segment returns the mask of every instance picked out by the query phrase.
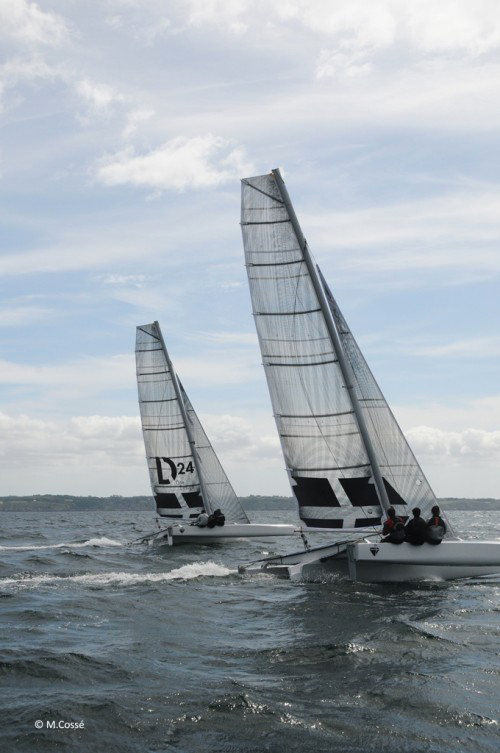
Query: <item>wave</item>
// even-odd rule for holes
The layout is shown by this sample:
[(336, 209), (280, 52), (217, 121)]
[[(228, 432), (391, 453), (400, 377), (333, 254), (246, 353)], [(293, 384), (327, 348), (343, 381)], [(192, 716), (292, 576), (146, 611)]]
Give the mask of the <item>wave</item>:
[(114, 572), (65, 576), (40, 575), (30, 576), (23, 575), (18, 577), (0, 578), (0, 587), (10, 587), (14, 586), (33, 587), (48, 585), (63, 585), (67, 583), (74, 583), (94, 587), (119, 586), (131, 586), (146, 583), (158, 583), (179, 580), (185, 581), (201, 577), (224, 577), (230, 575), (237, 574), (237, 570), (231, 569), (210, 561), (194, 563), (183, 566), (167, 572), (157, 573), (144, 573)]
[(56, 544), (42, 545), (3, 546), (0, 546), (0, 551), (21, 551), (40, 550), (53, 549), (70, 548), (95, 547), (125, 546), (126, 542), (114, 540), (107, 537), (96, 537), (83, 542), (74, 542), (70, 543), (64, 542)]

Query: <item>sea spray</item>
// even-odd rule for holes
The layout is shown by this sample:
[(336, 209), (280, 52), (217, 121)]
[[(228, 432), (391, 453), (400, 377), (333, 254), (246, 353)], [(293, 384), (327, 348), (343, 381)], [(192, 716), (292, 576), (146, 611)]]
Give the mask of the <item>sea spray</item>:
[(0, 551), (19, 551), (42, 550), (51, 549), (72, 548), (97, 547), (124, 546), (126, 542), (117, 541), (106, 537), (96, 537), (83, 542), (64, 542), (56, 544), (44, 545), (38, 545), (6, 546), (0, 546)]
[(237, 571), (211, 561), (188, 564), (170, 571), (158, 573), (144, 573), (114, 572), (65, 576), (43, 575), (28, 576), (23, 574), (18, 577), (4, 578), (0, 579), (0, 587), (34, 587), (48, 585), (55, 585), (59, 586), (73, 583), (93, 587), (122, 586), (132, 586), (147, 583), (157, 583), (173, 581), (187, 581), (202, 577), (223, 577), (237, 573)]

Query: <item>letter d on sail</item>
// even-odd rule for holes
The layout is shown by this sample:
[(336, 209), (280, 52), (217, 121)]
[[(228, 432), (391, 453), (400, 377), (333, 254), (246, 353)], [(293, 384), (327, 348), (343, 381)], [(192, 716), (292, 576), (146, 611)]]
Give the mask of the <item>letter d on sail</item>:
[[(177, 474), (177, 469), (175, 463), (169, 458), (161, 457), (155, 457), (158, 479), (158, 483), (161, 485), (168, 485), (176, 478)], [(171, 479), (165, 479), (163, 473), (162, 465), (162, 461), (168, 464), (171, 472)]]

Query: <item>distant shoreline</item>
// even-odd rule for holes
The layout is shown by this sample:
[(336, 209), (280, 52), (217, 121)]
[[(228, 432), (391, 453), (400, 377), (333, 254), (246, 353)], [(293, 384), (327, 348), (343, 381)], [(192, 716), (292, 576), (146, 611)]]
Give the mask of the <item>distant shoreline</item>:
[[(0, 497), (0, 512), (64, 512), (109, 511), (123, 512), (142, 511), (155, 512), (154, 499), (150, 496), (136, 496), (128, 497), (117, 495), (105, 497), (62, 495), (46, 495), (8, 496)], [(239, 498), (245, 510), (295, 510), (296, 503), (292, 497), (276, 496), (251, 495)], [(442, 498), (437, 500), (445, 510), (480, 510), (491, 511), (500, 510), (500, 499), (488, 498)]]

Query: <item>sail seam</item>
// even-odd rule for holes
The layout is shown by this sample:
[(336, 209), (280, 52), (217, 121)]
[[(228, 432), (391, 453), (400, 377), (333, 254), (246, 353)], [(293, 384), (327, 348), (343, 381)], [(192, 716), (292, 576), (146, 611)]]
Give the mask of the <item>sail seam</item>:
[(255, 222), (250, 222), (246, 221), (241, 223), (241, 225), (245, 226), (264, 225), (268, 225), (281, 224), (290, 223), (290, 219), (286, 218), (288, 219), (280, 220), (274, 220)]
[(321, 311), (321, 308), (314, 309), (301, 311), (281, 312), (255, 312), (255, 316), (285, 316), (304, 315), (312, 313), (316, 313)]
[(371, 465), (368, 462), (363, 464), (348, 466), (340, 466), (321, 468), (298, 468), (290, 469), (290, 473), (303, 472), (334, 471), (343, 470), (347, 470), (368, 467)]
[(169, 374), (171, 373), (167, 370), (168, 371), (152, 372), (142, 372), (138, 373), (138, 376), (144, 377), (149, 376), (162, 375)]
[(347, 415), (353, 415), (355, 411), (347, 411), (343, 412), (324, 414), (314, 414), (310, 415), (306, 414), (275, 414), (276, 417), (283, 418), (304, 418), (308, 419), (313, 418), (320, 418), (333, 417)]
[[(303, 263), (303, 258), (291, 261), (282, 262), (264, 263), (253, 263), (251, 262), (246, 265), (248, 267), (273, 267), (290, 265), (295, 264)], [(300, 250), (298, 249), (291, 249), (290, 252)], [(276, 279), (274, 278), (266, 278), (269, 279)], [(300, 276), (305, 276), (304, 274)], [(262, 279), (261, 277), (257, 279)]]
[(266, 366), (281, 367), (293, 367), (302, 368), (312, 366), (317, 366), (330, 364), (334, 363), (338, 363), (338, 359), (333, 359), (333, 360), (305, 363), (290, 363), (265, 362), (264, 365)]
[(141, 404), (150, 403), (158, 403), (175, 402), (177, 398), (169, 398), (171, 399), (166, 399), (146, 400), (142, 399), (139, 401)]

